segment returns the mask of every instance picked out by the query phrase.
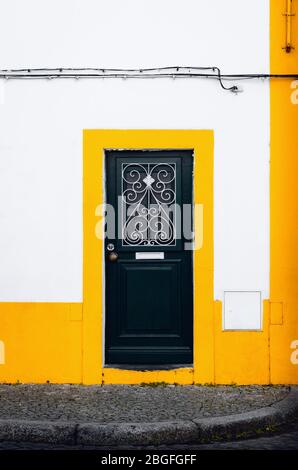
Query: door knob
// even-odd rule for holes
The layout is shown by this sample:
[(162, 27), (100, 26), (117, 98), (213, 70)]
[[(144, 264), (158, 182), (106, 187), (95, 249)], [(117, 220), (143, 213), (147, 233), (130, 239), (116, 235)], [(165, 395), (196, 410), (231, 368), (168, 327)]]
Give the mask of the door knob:
[(113, 262), (117, 261), (118, 257), (118, 254), (115, 252), (109, 252), (107, 258), (108, 256), (108, 260), (111, 262)]

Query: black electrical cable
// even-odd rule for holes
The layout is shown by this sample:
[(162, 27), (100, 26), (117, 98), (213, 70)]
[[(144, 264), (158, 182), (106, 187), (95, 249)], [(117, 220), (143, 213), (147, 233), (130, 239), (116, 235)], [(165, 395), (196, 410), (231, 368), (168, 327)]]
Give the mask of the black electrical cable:
[(0, 78), (13, 79), (41, 79), (46, 78), (50, 79), (63, 78), (74, 78), (78, 79), (83, 78), (163, 78), (209, 78), (218, 80), (222, 89), (236, 93), (241, 90), (235, 85), (228, 87), (224, 85), (223, 81), (228, 80), (265, 79), (298, 79), (298, 74), (222, 74), (220, 68), (215, 66), (207, 67), (185, 66), (169, 66), (165, 67), (130, 69), (115, 68), (77, 67), (66, 67), (48, 68), (50, 67), (36, 68), (4, 69), (0, 70)]

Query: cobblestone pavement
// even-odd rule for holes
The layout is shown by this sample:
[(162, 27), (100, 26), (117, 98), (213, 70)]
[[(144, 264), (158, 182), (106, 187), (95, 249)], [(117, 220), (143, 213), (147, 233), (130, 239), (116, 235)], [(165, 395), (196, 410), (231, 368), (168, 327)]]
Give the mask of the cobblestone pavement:
[(194, 386), (182, 385), (153, 386), (107, 385), (101, 386), (59, 385), (47, 384), (41, 385), (25, 384), (14, 385), (0, 384), (0, 419), (17, 419), (54, 421), (58, 420), (80, 422), (96, 422), (100, 423), (117, 422), (158, 422), (178, 419), (185, 420), (200, 417), (221, 416), (249, 411), (270, 405), (285, 398), (288, 394), (289, 388), (285, 386)]

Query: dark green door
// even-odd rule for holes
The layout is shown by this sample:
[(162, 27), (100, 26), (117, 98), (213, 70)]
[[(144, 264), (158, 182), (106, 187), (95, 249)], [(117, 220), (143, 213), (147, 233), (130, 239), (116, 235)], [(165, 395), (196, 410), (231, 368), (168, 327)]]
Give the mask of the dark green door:
[(190, 232), (192, 212), (192, 151), (136, 151), (106, 151), (106, 202), (115, 209), (116, 233), (108, 233), (105, 243), (106, 264), (106, 321), (105, 364), (136, 365), (189, 364), (193, 362), (193, 289), (192, 252), (189, 248), (190, 242), (184, 231)]

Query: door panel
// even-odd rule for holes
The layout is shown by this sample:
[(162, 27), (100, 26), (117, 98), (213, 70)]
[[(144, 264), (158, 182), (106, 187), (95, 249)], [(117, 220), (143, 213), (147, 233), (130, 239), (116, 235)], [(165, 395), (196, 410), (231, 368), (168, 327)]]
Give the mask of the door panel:
[[(106, 189), (107, 203), (113, 205), (118, 223), (118, 236), (107, 238), (105, 243), (106, 259), (106, 337), (105, 360), (106, 364), (148, 365), (165, 364), (192, 364), (193, 331), (192, 251), (184, 249), (185, 245), (182, 228), (183, 213), (179, 217), (179, 211), (183, 204), (192, 204), (192, 151), (107, 151), (106, 156), (106, 166), (107, 184)], [(161, 259), (150, 259), (150, 253), (162, 253)], [(148, 259), (137, 259), (136, 253), (145, 255)]]
[[(180, 280), (179, 271), (179, 263), (157, 263), (137, 261), (130, 264), (124, 263), (120, 263), (120, 290), (119, 295), (120, 301), (123, 311), (121, 318), (121, 338), (131, 336), (138, 338), (150, 338), (152, 334), (163, 336), (178, 334), (179, 320), (179, 314), (181, 310), (179, 291)], [(136, 292), (139, 288), (141, 291), (141, 296)], [(158, 291), (159, 295), (155, 295)]]

